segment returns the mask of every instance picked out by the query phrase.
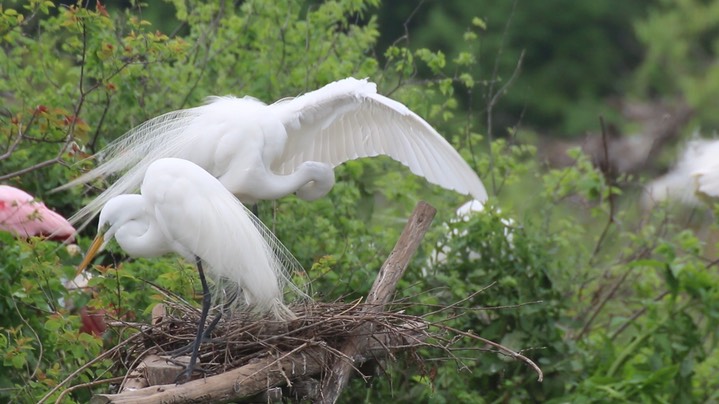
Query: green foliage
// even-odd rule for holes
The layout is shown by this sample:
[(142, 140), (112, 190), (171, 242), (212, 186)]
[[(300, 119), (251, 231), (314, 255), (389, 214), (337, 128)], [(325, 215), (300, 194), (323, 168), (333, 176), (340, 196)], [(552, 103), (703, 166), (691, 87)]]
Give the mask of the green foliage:
[(719, 69), (716, 62), (719, 52), (719, 42), (716, 33), (719, 28), (719, 3), (715, 1), (684, 0), (680, 1), (659, 0), (651, 9), (647, 18), (636, 22), (637, 35), (647, 49), (643, 62), (636, 73), (636, 89), (641, 94), (668, 96), (678, 96), (686, 99), (697, 112), (704, 129), (715, 129), (719, 124), (712, 105), (719, 90)]
[[(570, 151), (574, 166), (545, 171), (534, 162), (535, 147), (520, 144), (522, 133), (510, 128), (505, 138), (488, 142), (482, 132), (485, 115), (476, 96), (505, 83), (517, 56), (508, 52), (499, 62), (502, 82), (490, 82), (486, 52), (499, 46), (495, 31), (505, 22), (492, 13), (509, 5), (461, 13), (464, 23), (439, 24), (452, 14), (432, 15), (427, 33), (440, 39), (456, 30), (452, 46), (440, 46), (418, 33), (416, 42), (379, 47), (380, 29), (376, 0), (343, 0), (305, 3), (290, 1), (203, 2), (192, 0), (167, 2), (174, 16), (157, 25), (142, 18), (160, 6), (153, 2), (144, 9), (85, 8), (40, 1), (6, 2), (0, 12), (0, 90), (4, 103), (0, 121), (2, 176), (67, 214), (79, 209), (96, 190), (46, 193), (95, 163), (81, 159), (146, 119), (174, 109), (197, 105), (210, 94), (250, 94), (267, 101), (313, 89), (344, 76), (371, 77), (383, 92), (403, 102), (437, 128), (479, 173), (493, 196), (491, 202), (465, 222), (453, 214), (465, 198), (429, 185), (386, 157), (353, 161), (336, 168), (337, 184), (327, 197), (310, 203), (291, 197), (259, 205), (261, 217), (308, 270), (315, 296), (323, 301), (364, 297), (417, 200), (427, 200), (439, 209), (435, 224), (402, 281), (399, 295), (418, 304), (408, 310), (500, 343), (534, 360), (545, 372), (542, 384), (528, 367), (470, 339), (455, 341), (455, 358), (427, 349), (421, 354), (436, 359), (421, 366), (388, 364), (388, 375), (375, 378), (368, 389), (356, 380), (342, 398), (346, 402), (634, 402), (708, 402), (717, 400), (719, 285), (716, 263), (704, 258), (708, 246), (693, 229), (683, 228), (659, 209), (641, 221), (628, 193), (615, 188), (578, 150)], [(75, 308), (86, 305), (107, 310), (112, 318), (147, 321), (151, 306), (162, 299), (148, 281), (191, 299), (199, 288), (194, 268), (176, 257), (131, 261), (113, 244), (96, 262), (92, 294), (67, 290), (61, 280), (71, 278), (80, 259), (59, 245), (37, 239), (22, 241), (0, 232), (0, 401), (36, 402), (71, 373), (117, 343), (126, 331), (113, 329), (102, 339), (78, 332), (80, 321)], [(588, 94), (612, 92), (606, 70), (596, 72), (597, 81), (576, 79), (584, 58), (540, 60), (551, 44), (547, 25), (537, 23), (548, 11), (526, 2), (519, 5), (538, 12), (512, 22), (523, 31), (508, 33), (507, 44), (529, 36), (538, 41), (527, 47), (526, 79), (537, 93), (555, 83), (574, 88), (574, 100), (539, 97), (529, 105), (521, 92), (506, 99), (511, 106), (527, 105), (544, 119), (553, 121), (570, 101), (596, 115), (595, 101), (581, 102)], [(615, 22), (624, 8), (605, 5), (580, 6), (558, 1), (570, 12), (550, 19), (568, 30), (608, 16)], [(108, 361), (98, 361), (76, 377), (74, 385), (125, 373)], [(558, 49), (570, 55), (580, 44), (586, 52), (605, 47), (607, 39), (593, 31)], [(92, 392), (88, 387), (65, 395), (65, 402), (87, 402)], [(429, 312), (460, 302), (447, 319)], [(690, 0), (679, 2), (676, 9), (703, 9)], [(646, 67), (647, 84), (657, 74)], [(87, 246), (92, 229), (78, 243)], [(619, 57), (612, 53), (585, 57)], [(662, 12), (675, 10), (668, 2)], [(425, 73), (428, 80), (411, 79)], [(633, 14), (640, 7), (626, 6)]]
[[(470, 1), (402, 2), (381, 9), (379, 13), (382, 26), (382, 44), (390, 44), (403, 35), (405, 26), (395, 22), (404, 22), (409, 29), (408, 46), (412, 49), (441, 49), (449, 63), (459, 65), (473, 61), (471, 73), (479, 87), (474, 90), (475, 98), (481, 96), (488, 100), (510, 81), (523, 53), (521, 72), (495, 107), (495, 131), (516, 124), (521, 115), (522, 123), (538, 130), (577, 136), (597, 127), (597, 115), (612, 116), (612, 110), (607, 107), (603, 98), (617, 96), (625, 92), (633, 68), (641, 62), (641, 52), (631, 24), (643, 16), (651, 1), (613, 2), (579, 2), (571, 0), (523, 1), (499, 1), (475, 0)], [(675, 43), (668, 31), (678, 28), (668, 28), (663, 43)], [(471, 105), (473, 100), (461, 95), (462, 104)], [(470, 47), (462, 39), (473, 39)], [(684, 22), (677, 22), (676, 26), (684, 26)]]

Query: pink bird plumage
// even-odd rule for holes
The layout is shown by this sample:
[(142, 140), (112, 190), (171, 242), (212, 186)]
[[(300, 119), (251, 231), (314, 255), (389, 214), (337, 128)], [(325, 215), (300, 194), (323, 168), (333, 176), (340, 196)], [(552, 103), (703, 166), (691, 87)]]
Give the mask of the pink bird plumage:
[(0, 185), (0, 231), (7, 231), (19, 237), (47, 236), (54, 240), (69, 242), (74, 241), (75, 228), (63, 217), (49, 208), (43, 203), (35, 200), (33, 196), (19, 189), (10, 186)]

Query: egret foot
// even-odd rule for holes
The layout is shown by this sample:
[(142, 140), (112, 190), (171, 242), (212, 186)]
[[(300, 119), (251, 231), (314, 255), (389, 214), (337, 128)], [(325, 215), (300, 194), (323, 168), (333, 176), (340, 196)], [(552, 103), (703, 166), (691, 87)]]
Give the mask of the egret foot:
[(194, 372), (199, 372), (205, 375), (206, 371), (200, 368), (196, 368), (195, 364), (188, 364), (183, 371), (179, 373), (175, 379), (174, 383), (178, 385), (186, 382), (191, 380)]

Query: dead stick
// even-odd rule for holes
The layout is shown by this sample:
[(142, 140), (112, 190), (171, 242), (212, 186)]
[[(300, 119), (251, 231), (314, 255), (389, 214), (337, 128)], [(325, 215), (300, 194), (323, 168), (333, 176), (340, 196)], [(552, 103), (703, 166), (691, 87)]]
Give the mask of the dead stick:
[[(393, 296), (398, 282), (403, 275), (411, 258), (419, 246), (436, 213), (436, 209), (424, 202), (419, 202), (411, 216), (393, 250), (382, 266), (368, 295), (365, 312), (376, 312), (383, 311), (385, 306)], [(349, 380), (355, 364), (341, 358), (337, 358), (322, 383), (320, 396), (317, 402), (321, 404), (334, 404)], [(373, 326), (369, 324), (358, 327), (354, 336), (348, 339), (341, 350), (347, 357), (356, 359), (366, 348), (372, 338), (373, 332)]]

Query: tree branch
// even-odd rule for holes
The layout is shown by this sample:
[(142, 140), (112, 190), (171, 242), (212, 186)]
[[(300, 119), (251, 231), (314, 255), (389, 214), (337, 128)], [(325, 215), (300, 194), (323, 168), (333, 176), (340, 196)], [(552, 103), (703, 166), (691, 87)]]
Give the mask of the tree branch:
[[(394, 248), (380, 270), (368, 295), (365, 312), (381, 312), (394, 294), (398, 282), (429, 227), (436, 211), (432, 206), (424, 202), (420, 202), (415, 209)], [(351, 375), (355, 363), (338, 358), (323, 380), (320, 395), (319, 404), (335, 403)], [(346, 341), (342, 351), (347, 357), (355, 358), (370, 344), (372, 339), (376, 338), (373, 334), (373, 325), (367, 324), (359, 327), (354, 334), (356, 336)]]

